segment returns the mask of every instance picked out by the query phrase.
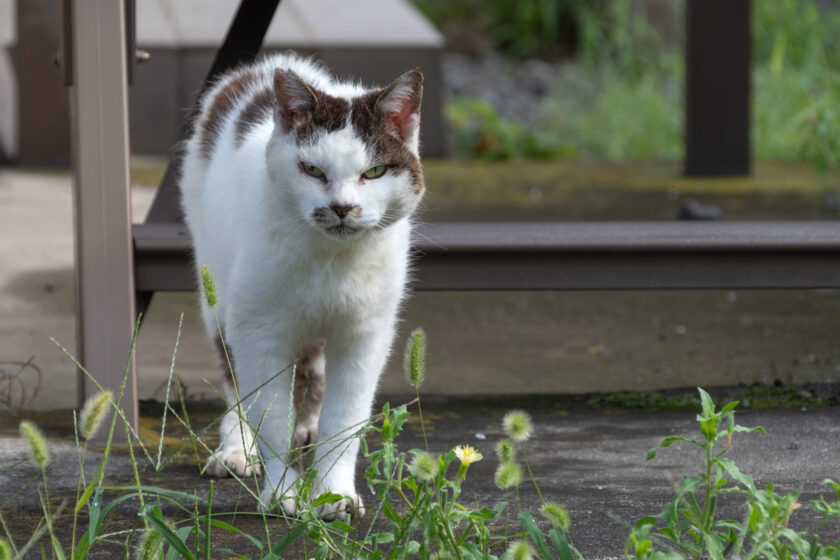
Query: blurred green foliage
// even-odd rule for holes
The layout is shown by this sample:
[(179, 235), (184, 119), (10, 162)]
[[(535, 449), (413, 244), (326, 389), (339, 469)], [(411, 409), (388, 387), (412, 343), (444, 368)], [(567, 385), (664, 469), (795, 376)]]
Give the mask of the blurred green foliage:
[[(472, 52), (495, 50), (514, 57), (574, 53), (566, 59), (576, 68), (576, 79), (555, 84), (551, 98), (535, 111), (541, 111), (540, 124), (530, 130), (502, 118), (487, 103), (460, 98), (451, 101), (447, 115), (458, 155), (494, 159), (525, 157), (554, 157), (578, 154), (616, 159), (681, 157), (683, 150), (684, 0), (619, 0), (586, 2), (575, 0), (414, 0), (445, 31), (461, 23), (482, 39), (473, 39)], [(753, 0), (752, 20), (753, 54), (752, 140), (755, 157), (774, 159), (798, 159), (808, 161), (821, 169), (840, 169), (840, 5), (812, 0)], [(563, 22), (562, 26), (548, 26), (543, 21)]]
[(524, 158), (549, 159), (576, 155), (576, 147), (571, 144), (564, 144), (558, 136), (536, 130), (529, 130), (522, 124), (500, 117), (488, 102), (470, 97), (457, 97), (449, 102), (444, 109), (446, 118), (450, 126), (456, 133), (454, 139), (454, 149), (460, 154), (470, 157), (492, 161)]
[(414, 0), (414, 4), (442, 31), (453, 48), (472, 54), (480, 54), (492, 49), (514, 57), (553, 56), (565, 54), (574, 49), (577, 43), (576, 26), (586, 0)]
[(757, 156), (771, 158), (802, 158), (823, 169), (840, 167), (840, 59), (840, 7), (835, 4), (821, 8), (812, 0), (754, 0), (753, 7), (753, 140)]

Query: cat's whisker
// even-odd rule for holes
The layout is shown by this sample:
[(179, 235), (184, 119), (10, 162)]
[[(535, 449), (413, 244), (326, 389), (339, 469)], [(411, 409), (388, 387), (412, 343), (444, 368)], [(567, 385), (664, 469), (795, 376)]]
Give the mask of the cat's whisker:
[(448, 249), (433, 239), (420, 232), (416, 230), (412, 232), (412, 236), (416, 238), (422, 239), (428, 241), (438, 248), (444, 251)]

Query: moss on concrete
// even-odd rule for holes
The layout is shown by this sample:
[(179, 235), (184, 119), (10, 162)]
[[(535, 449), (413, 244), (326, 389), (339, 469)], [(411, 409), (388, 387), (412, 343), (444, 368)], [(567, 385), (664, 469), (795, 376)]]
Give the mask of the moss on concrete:
[(792, 162), (755, 161), (753, 174), (747, 177), (689, 178), (683, 176), (681, 163), (677, 161), (651, 162), (639, 161), (627, 162), (575, 161), (463, 162), (448, 160), (425, 160), (424, 165), (428, 189), (424, 219), (431, 221), (459, 220), (573, 220), (674, 219), (682, 199), (693, 198), (703, 203), (720, 206), (726, 218), (807, 219), (837, 216), (837, 209), (830, 195), (840, 192), (840, 176), (816, 172), (809, 166)]
[[(755, 386), (711, 390), (713, 397), (720, 404), (731, 401), (739, 401), (741, 409), (749, 408), (758, 409), (785, 408), (810, 408), (826, 406), (835, 406), (840, 404), (840, 391), (837, 386), (829, 387), (809, 388), (781, 385), (766, 386), (756, 385)], [(587, 400), (588, 404), (597, 408), (651, 411), (680, 410), (697, 410), (701, 404), (695, 390), (686, 389), (681, 391), (626, 391), (593, 396)]]

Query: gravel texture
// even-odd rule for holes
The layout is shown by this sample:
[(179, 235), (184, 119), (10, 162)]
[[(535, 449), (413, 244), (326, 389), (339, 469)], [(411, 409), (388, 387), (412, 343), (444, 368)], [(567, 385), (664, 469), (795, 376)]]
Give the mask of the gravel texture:
[(530, 126), (536, 124), (542, 117), (545, 104), (564, 87), (571, 87), (579, 78), (579, 73), (575, 65), (568, 63), (552, 63), (537, 59), (516, 61), (494, 54), (478, 58), (452, 52), (444, 54), (443, 63), (445, 97), (467, 96), (480, 98), (490, 103), (502, 117)]

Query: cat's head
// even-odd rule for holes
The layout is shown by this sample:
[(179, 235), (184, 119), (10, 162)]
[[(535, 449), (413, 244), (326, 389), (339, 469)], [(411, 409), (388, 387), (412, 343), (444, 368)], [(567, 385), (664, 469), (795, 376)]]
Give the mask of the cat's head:
[(330, 238), (340, 240), (356, 238), (367, 232), (382, 229), (410, 215), (415, 209), (424, 192), (424, 180), (418, 154), (422, 74), (415, 70), (403, 74), (386, 87), (347, 97), (333, 96), (312, 86), (291, 70), (277, 68), (274, 79), (275, 107), (275, 131), (267, 149), (268, 169), (273, 182), (282, 192), (283, 204), (292, 207), (295, 215)]

